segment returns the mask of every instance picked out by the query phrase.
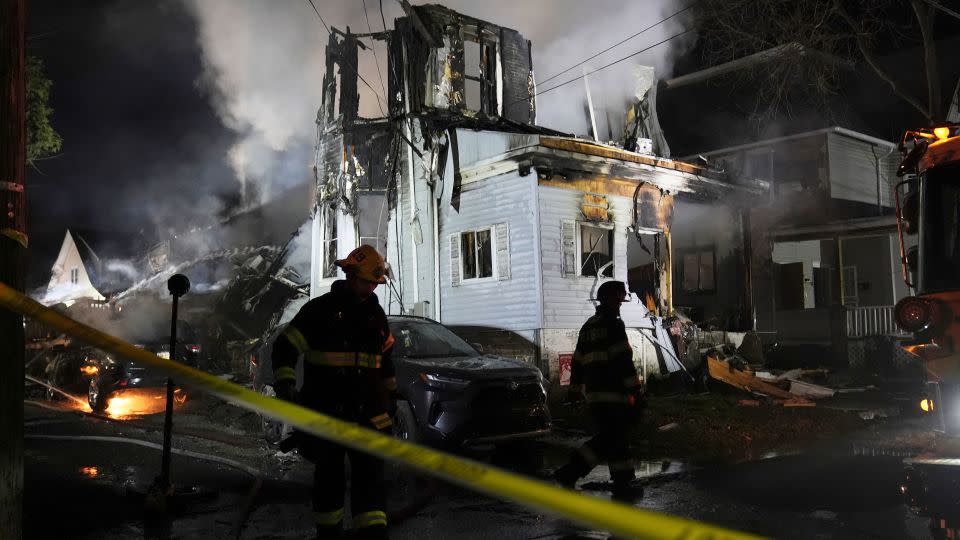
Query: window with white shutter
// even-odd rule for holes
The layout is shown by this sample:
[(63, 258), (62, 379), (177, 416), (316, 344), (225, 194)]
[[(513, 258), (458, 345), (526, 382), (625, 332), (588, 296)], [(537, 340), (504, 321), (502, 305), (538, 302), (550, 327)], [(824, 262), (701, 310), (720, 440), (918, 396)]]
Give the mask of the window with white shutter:
[(451, 285), (455, 287), (460, 286), (461, 282), (461, 249), (460, 234), (457, 233), (449, 235), (450, 255), (450, 271)]
[(451, 262), (451, 275), (456, 277), (455, 283), (459, 285), (474, 282), (510, 279), (509, 232), (507, 222), (492, 226), (463, 231), (450, 236)]
[(510, 260), (509, 237), (509, 229), (507, 223), (500, 223), (495, 226), (496, 234), (496, 251), (497, 273), (498, 279), (502, 281), (510, 279)]

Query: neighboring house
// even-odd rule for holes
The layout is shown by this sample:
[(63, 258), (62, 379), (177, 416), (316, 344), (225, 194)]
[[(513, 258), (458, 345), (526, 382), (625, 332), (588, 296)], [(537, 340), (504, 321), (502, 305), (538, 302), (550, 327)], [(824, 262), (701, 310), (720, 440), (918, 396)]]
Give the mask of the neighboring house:
[[(839, 127), (833, 127), (699, 154), (745, 176), (763, 178), (772, 184), (769, 204), (751, 211), (748, 223), (751, 243), (753, 330), (773, 334), (780, 343), (822, 345), (843, 347), (846, 339), (882, 335), (900, 335), (893, 320), (893, 304), (909, 293), (901, 275), (899, 238), (893, 213), (896, 172), (900, 157), (895, 144)], [(708, 310), (715, 297), (679, 294), (682, 302)], [(709, 230), (700, 229), (689, 235), (695, 244), (713, 245)], [(721, 268), (730, 261), (720, 261)]]
[(52, 268), (50, 280), (40, 301), (45, 305), (64, 304), (69, 306), (80, 300), (87, 300), (93, 302), (103, 302), (106, 298), (94, 285), (91, 279), (91, 274), (95, 276), (103, 271), (100, 260), (86, 242), (81, 239), (83, 254), (74, 237), (68, 228), (65, 235), (60, 251)]
[[(570, 137), (535, 125), (536, 104), (529, 44), (519, 33), (436, 6), (412, 6), (392, 31), (364, 36), (336, 31), (331, 34), (322, 105), (318, 115), (317, 204), (314, 216), (311, 297), (323, 294), (342, 273), (332, 264), (360, 244), (370, 244), (385, 252), (393, 276), (379, 292), (386, 311), (428, 316), (453, 327), (487, 351), (511, 354), (537, 364), (553, 381), (561, 381), (575, 346), (578, 329), (595, 311), (594, 293), (600, 282), (611, 278), (628, 282), (634, 294), (622, 313), (643, 375), (664, 374), (681, 369), (662, 319), (673, 312), (671, 227), (681, 200), (715, 201), (734, 200), (748, 205), (762, 190), (732, 183), (702, 167)], [(359, 38), (388, 41), (389, 118), (359, 118), (356, 65)], [(649, 139), (635, 147), (651, 148)]]

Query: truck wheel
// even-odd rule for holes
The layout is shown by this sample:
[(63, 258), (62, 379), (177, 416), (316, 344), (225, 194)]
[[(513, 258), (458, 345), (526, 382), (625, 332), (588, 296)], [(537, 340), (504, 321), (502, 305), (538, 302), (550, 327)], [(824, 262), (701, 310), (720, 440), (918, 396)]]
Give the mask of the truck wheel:
[(93, 377), (90, 381), (88, 389), (88, 403), (93, 412), (100, 413), (106, 410), (108, 398), (101, 384), (100, 375)]
[(420, 435), (416, 420), (409, 402), (400, 399), (397, 403), (397, 408), (393, 420), (393, 432), (395, 437), (410, 442), (419, 442)]

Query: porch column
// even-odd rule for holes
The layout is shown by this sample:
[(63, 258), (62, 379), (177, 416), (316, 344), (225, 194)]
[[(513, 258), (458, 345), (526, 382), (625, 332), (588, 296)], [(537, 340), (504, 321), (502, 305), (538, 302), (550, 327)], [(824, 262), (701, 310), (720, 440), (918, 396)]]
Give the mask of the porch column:
[(842, 237), (835, 235), (833, 239), (834, 247), (834, 270), (832, 280), (832, 289), (830, 315), (831, 341), (831, 349), (834, 367), (848, 367), (849, 361), (845, 309), (843, 305), (843, 292), (844, 288), (843, 275)]

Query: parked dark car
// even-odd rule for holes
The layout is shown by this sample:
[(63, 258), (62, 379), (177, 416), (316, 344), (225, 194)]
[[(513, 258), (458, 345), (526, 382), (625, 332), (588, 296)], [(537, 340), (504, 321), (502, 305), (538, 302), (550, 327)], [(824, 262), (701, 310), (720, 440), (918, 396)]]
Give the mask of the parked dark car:
[[(389, 323), (396, 342), (393, 353), (398, 385), (398, 398), (394, 424), (394, 435), (407, 440), (435, 445), (454, 446), (502, 442), (544, 435), (551, 430), (551, 418), (547, 404), (546, 382), (538, 368), (519, 360), (481, 353), (446, 327), (429, 319), (406, 316), (389, 316)], [(271, 394), (272, 370), (269, 355), (272, 339), (255, 356), (255, 385), (265, 393)], [(276, 439), (281, 431), (276, 424), (265, 422), (269, 438)]]

